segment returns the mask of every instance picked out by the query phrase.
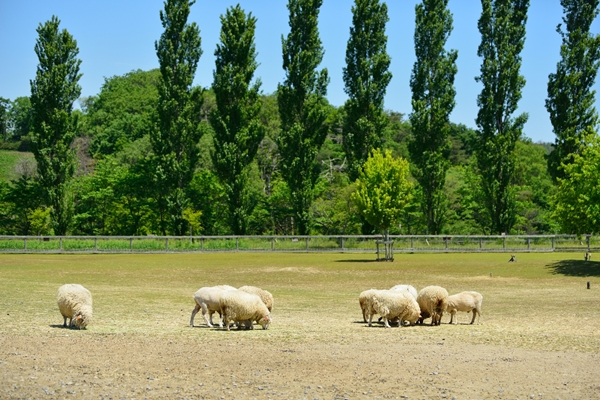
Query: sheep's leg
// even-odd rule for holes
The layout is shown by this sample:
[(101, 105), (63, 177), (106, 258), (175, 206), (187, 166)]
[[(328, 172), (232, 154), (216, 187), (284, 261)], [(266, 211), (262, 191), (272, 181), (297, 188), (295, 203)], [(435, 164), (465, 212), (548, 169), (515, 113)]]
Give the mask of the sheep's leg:
[(390, 328), (390, 327), (387, 317), (383, 316), (385, 317), (382, 317), (384, 322), (384, 327), (386, 328)]
[(204, 303), (201, 305), (202, 311), (202, 315), (205, 322), (209, 327), (213, 327), (213, 326), (211, 322), (207, 316), (208, 311), (208, 307)]
[(63, 327), (67, 327), (67, 317), (65, 316), (63, 316), (64, 321), (63, 322)]
[(451, 310), (450, 315), (450, 319), (449, 324), (452, 324), (453, 323), (455, 312), (454, 314)]
[(195, 316), (201, 308), (199, 304), (196, 304), (196, 305), (192, 312), (190, 322), (190, 326), (193, 327), (194, 325), (194, 320)]
[(369, 327), (373, 326), (372, 325), (372, 320), (373, 314), (369, 313), (368, 324)]

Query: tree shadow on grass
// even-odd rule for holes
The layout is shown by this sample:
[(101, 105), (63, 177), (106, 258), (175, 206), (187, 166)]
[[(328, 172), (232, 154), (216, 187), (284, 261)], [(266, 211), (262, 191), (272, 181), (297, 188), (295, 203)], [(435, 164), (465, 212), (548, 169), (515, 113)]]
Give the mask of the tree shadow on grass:
[(600, 277), (600, 262), (577, 260), (563, 260), (551, 264), (546, 267), (553, 273), (567, 276), (588, 277)]

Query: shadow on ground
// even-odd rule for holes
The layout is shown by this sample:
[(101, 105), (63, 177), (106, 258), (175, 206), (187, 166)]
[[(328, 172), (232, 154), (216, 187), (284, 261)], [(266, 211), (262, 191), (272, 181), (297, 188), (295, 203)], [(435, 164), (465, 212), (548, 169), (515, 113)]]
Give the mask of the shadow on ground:
[(549, 265), (547, 266), (553, 274), (557, 274), (569, 276), (588, 277), (592, 276), (596, 277), (600, 277), (600, 262), (577, 260), (562, 260)]

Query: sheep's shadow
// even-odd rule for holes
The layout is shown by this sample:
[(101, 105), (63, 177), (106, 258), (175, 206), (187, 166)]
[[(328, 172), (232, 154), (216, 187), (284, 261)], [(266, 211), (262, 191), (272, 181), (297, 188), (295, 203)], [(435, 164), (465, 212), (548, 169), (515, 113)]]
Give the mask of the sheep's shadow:
[(341, 260), (337, 260), (334, 262), (347, 263), (374, 263), (381, 262), (375, 259), (339, 259)]
[(51, 328), (58, 329), (73, 330), (77, 331), (82, 330), (87, 330), (87, 327), (82, 329), (76, 328), (78, 327), (66, 326), (66, 327), (61, 324), (50, 324), (49, 327)]
[(600, 262), (580, 260), (562, 260), (548, 265), (547, 267), (551, 272), (552, 274), (559, 275), (582, 277), (600, 277)]

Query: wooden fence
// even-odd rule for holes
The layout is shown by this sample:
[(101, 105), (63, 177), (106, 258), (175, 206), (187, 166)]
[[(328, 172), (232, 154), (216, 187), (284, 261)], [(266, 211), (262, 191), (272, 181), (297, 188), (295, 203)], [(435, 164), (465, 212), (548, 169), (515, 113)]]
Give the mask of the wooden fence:
[(392, 235), (384, 242), (381, 235), (292, 236), (279, 236), (274, 236), (0, 236), (0, 253), (157, 253), (214, 252), (354, 252), (375, 253), (381, 243), (388, 243), (396, 253), (450, 252), (504, 252), (509, 253), (532, 252), (593, 252), (600, 249), (600, 236), (550, 235), (467, 236), (459, 235)]

